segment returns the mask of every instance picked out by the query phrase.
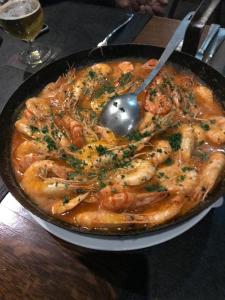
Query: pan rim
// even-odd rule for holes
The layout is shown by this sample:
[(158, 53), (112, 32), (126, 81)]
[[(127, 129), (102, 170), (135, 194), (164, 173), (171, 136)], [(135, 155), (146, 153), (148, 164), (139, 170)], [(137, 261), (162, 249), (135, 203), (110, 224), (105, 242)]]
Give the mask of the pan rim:
[[(216, 202), (219, 197), (224, 194), (218, 195), (218, 197), (212, 201), (209, 198), (209, 201), (205, 201), (202, 209), (198, 207), (202, 206), (199, 205), (190, 211), (189, 214), (177, 218), (173, 220), (163, 224), (157, 226), (145, 228), (140, 230), (135, 229), (126, 231), (114, 231), (112, 232), (100, 230), (92, 230), (81, 228), (53, 217), (40, 210), (26, 195), (22, 190), (19, 185), (15, 179), (13, 183), (9, 180), (9, 177), (5, 177), (2, 166), (4, 167), (4, 163), (0, 162), (0, 172), (5, 183), (7, 187), (12, 194), (21, 205), (27, 209), (33, 214), (42, 219), (64, 229), (74, 232), (79, 233), (85, 234), (93, 236), (113, 236), (115, 237), (132, 236), (144, 234), (144, 235), (154, 233), (158, 231), (167, 230), (176, 226), (183, 223), (192, 218)], [(2, 124), (1, 120), (5, 110), (7, 110), (7, 106), (19, 90), (30, 80), (38, 76), (48, 68), (52, 68), (53, 65), (57, 65), (66, 60), (68, 60), (75, 56), (79, 56), (79, 54), (87, 54), (93, 49), (85, 49), (62, 58), (45, 67), (34, 74), (21, 84), (10, 97), (1, 114), (0, 121), (0, 128), (2, 128)], [(157, 49), (157, 51), (163, 51), (163, 48), (142, 44), (122, 44), (118, 45), (112, 45), (103, 47), (103, 52), (108, 48), (115, 48), (130, 47), (139, 49), (144, 47)], [(201, 62), (189, 55), (184, 53), (175, 52), (174, 56), (181, 55), (185, 57), (200, 63), (200, 65), (205, 66), (205, 64)], [(220, 73), (215, 70), (212, 72), (216, 72), (219, 77), (223, 78), (224, 82), (224, 77)], [(10, 161), (10, 169), (13, 175), (14, 176), (12, 167)], [(15, 185), (16, 184), (16, 188), (20, 190), (20, 191), (15, 190)], [(206, 67), (212, 69), (209, 65)], [(121, 56), (122, 59), (125, 56)], [(2, 151), (0, 149), (0, 154)], [(1, 141), (0, 145), (2, 145)]]

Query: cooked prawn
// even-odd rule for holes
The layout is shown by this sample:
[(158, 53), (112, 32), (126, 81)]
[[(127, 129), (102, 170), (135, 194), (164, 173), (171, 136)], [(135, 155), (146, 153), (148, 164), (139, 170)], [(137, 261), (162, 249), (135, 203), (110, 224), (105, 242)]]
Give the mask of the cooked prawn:
[(153, 145), (154, 148), (153, 151), (152, 151), (147, 154), (147, 158), (149, 158), (155, 167), (156, 166), (157, 166), (164, 162), (169, 157), (172, 152), (172, 149), (168, 141), (164, 140), (157, 140)]
[[(39, 142), (31, 141), (25, 141), (22, 143), (16, 148), (15, 153), (15, 157), (17, 165), (19, 171), (23, 173), (30, 165), (36, 161), (42, 160), (47, 158), (50, 154), (48, 151), (47, 147), (43, 144)], [(55, 153), (51, 152), (51, 156), (53, 157)]]
[(179, 156), (182, 161), (185, 161), (190, 160), (191, 156), (195, 146), (196, 138), (194, 130), (192, 127), (192, 126), (186, 124), (182, 126), (181, 125), (180, 132), (182, 135), (181, 145), (180, 148), (179, 152)]
[(164, 115), (170, 112), (172, 108), (172, 103), (169, 97), (163, 94), (159, 91), (158, 90), (155, 96), (153, 96), (147, 91), (146, 90), (146, 95), (143, 102), (143, 108), (154, 115)]
[(33, 114), (37, 119), (43, 119), (50, 116), (51, 114), (50, 102), (48, 98), (38, 97), (34, 97), (29, 99), (26, 101), (26, 106), (27, 110)]
[(119, 182), (124, 185), (132, 186), (136, 186), (142, 184), (147, 181), (150, 180), (155, 173), (155, 168), (149, 160), (137, 159), (133, 159), (131, 165), (125, 168), (119, 169), (117, 171), (113, 176), (113, 180), (117, 182)]
[(184, 194), (190, 194), (196, 186), (198, 178), (198, 171), (194, 168), (191, 166), (187, 166), (181, 167), (178, 161), (170, 166), (167, 166), (158, 168), (156, 175), (157, 180), (164, 188), (170, 192)]
[(81, 147), (85, 144), (85, 141), (83, 132), (83, 128), (82, 124), (75, 120), (69, 116), (68, 115), (64, 115), (62, 119), (63, 125), (64, 123), (64, 128), (66, 129), (68, 134), (70, 137), (73, 144), (80, 148)]
[[(71, 181), (67, 180), (68, 173), (74, 170), (73, 169), (59, 165), (55, 162), (50, 160), (41, 160), (33, 163), (25, 172), (22, 180), (21, 185), (27, 195), (31, 197), (38, 203), (45, 201), (54, 197), (60, 197), (69, 196), (76, 188), (80, 188), (87, 187), (87, 184), (80, 182)], [(51, 173), (54, 176), (58, 176), (52, 178)]]
[(53, 215), (59, 215), (66, 212), (71, 210), (78, 206), (81, 202), (82, 202), (89, 196), (89, 192), (87, 192), (87, 193), (79, 195), (71, 199), (68, 199), (66, 202), (66, 203), (61, 199), (54, 201), (51, 207), (51, 211)]
[(172, 219), (179, 214), (184, 203), (180, 196), (176, 195), (178, 196), (173, 197), (168, 200), (163, 200), (158, 203), (154, 205), (143, 214), (125, 213), (117, 213), (104, 210), (92, 211), (79, 212), (75, 214), (74, 219), (74, 223), (80, 226), (90, 229), (118, 228), (119, 226), (133, 224), (145, 224), (147, 228), (162, 224)]
[(105, 209), (116, 212), (123, 211), (132, 210), (145, 207), (163, 199), (167, 197), (168, 196), (168, 192), (140, 192), (142, 193), (133, 192), (129, 191), (129, 189), (125, 187), (122, 188), (118, 185), (113, 185), (112, 187), (108, 186), (102, 190), (100, 192), (100, 200), (101, 206)]
[(194, 194), (194, 198), (198, 201), (203, 201), (207, 195), (212, 189), (218, 180), (220, 175), (224, 171), (225, 167), (225, 155), (220, 152), (216, 152), (211, 154), (208, 161), (206, 165), (202, 170), (200, 175), (199, 176), (199, 183), (196, 189), (193, 193)]

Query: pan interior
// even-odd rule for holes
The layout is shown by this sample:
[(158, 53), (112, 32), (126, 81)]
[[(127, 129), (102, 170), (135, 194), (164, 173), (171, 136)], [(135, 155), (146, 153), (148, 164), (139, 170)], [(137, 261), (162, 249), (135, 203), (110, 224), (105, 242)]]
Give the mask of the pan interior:
[[(68, 230), (90, 234), (107, 235), (115, 235), (148, 234), (154, 231), (167, 229), (177, 225), (191, 218), (210, 206), (225, 192), (225, 184), (223, 179), (220, 183), (208, 197), (205, 201), (183, 216), (176, 219), (171, 222), (156, 227), (138, 230), (134, 230), (132, 226), (125, 232), (112, 232), (92, 231), (80, 228), (51, 217), (39, 209), (24, 193), (18, 184), (16, 180), (12, 169), (10, 156), (11, 140), (13, 125), (18, 116), (19, 112), (23, 109), (25, 100), (37, 94), (48, 83), (57, 79), (60, 75), (65, 73), (71, 67), (81, 68), (99, 62), (125, 58), (132, 58), (144, 60), (151, 58), (158, 58), (163, 50), (163, 49), (155, 47), (140, 45), (118, 45), (105, 47), (101, 50), (93, 51), (90, 55), (90, 50), (83, 51), (62, 59), (46, 67), (31, 77), (21, 85), (9, 100), (1, 115), (0, 122), (0, 129), (2, 133), (2, 138), (0, 142), (0, 155), (5, 159), (0, 161), (1, 175), (9, 190), (18, 201), (26, 208), (39, 217), (58, 226), (62, 227)], [(211, 87), (224, 107), (224, 103), (222, 99), (225, 94), (225, 86), (223, 76), (218, 73), (210, 67), (203, 63), (198, 61), (192, 57), (181, 53), (175, 53), (171, 58), (170, 62), (183, 69), (188, 70), (194, 73), (204, 82)]]

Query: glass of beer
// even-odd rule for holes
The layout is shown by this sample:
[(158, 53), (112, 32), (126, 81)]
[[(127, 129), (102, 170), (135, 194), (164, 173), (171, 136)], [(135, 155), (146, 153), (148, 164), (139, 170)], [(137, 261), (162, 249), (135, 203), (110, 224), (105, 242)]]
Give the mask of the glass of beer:
[(21, 53), (21, 62), (28, 65), (36, 65), (44, 62), (51, 57), (51, 49), (47, 47), (42, 46), (38, 46), (33, 43), (35, 39), (41, 30), (44, 22), (43, 19), (43, 12), (39, 0), (10, 0), (3, 4), (0, 8), (0, 24), (8, 33), (17, 38), (25, 41), (29, 43), (28, 49)]

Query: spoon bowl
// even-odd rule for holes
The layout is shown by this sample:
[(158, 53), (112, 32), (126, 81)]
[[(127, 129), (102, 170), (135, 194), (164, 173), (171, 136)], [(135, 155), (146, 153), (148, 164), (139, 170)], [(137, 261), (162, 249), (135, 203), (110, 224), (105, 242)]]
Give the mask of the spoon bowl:
[(140, 118), (140, 110), (136, 94), (123, 94), (125, 95), (118, 96), (110, 100), (104, 107), (100, 117), (100, 122), (106, 127), (111, 129), (115, 133), (122, 136), (127, 135), (133, 131)]
[(178, 45), (184, 37), (185, 32), (190, 23), (191, 19), (193, 16), (193, 12), (191, 12), (182, 20), (161, 56), (157, 64), (139, 88), (133, 93), (117, 96), (109, 100), (103, 109), (100, 116), (100, 123), (104, 126), (112, 130), (115, 134), (119, 135), (124, 136), (132, 132), (137, 126), (138, 122), (140, 118), (140, 110), (139, 105), (137, 100), (137, 96), (149, 85), (159, 72), (165, 64)]

